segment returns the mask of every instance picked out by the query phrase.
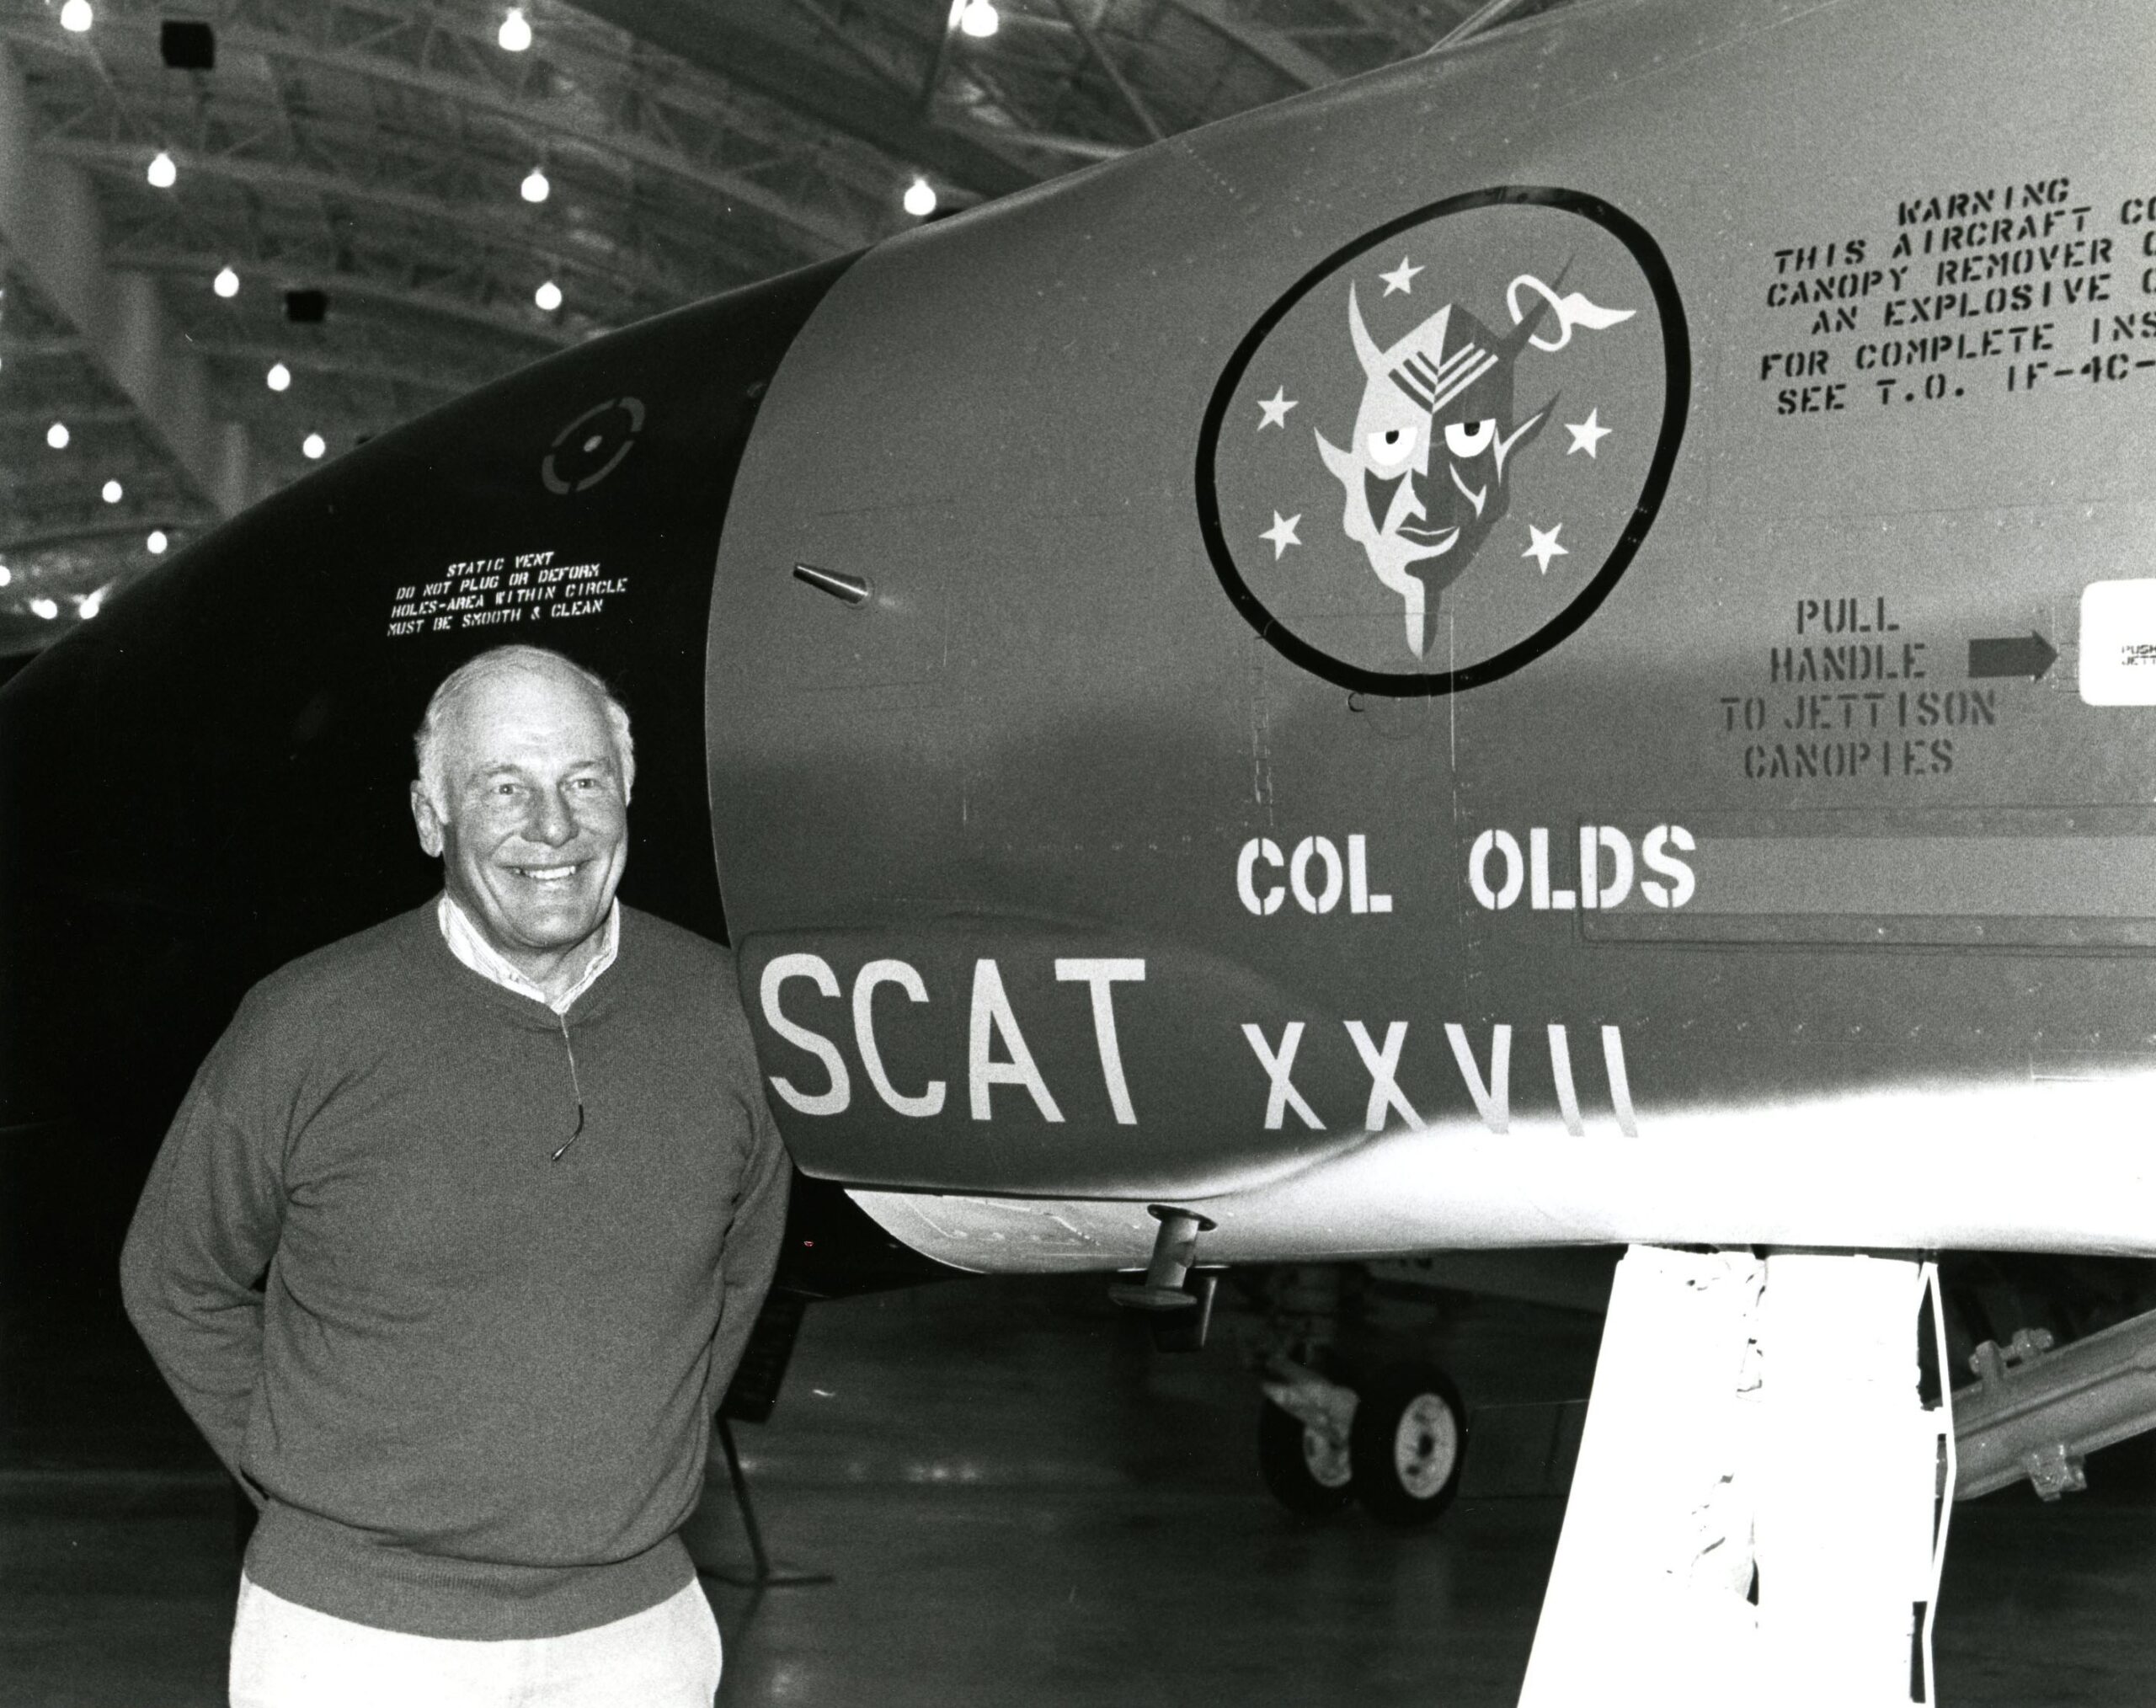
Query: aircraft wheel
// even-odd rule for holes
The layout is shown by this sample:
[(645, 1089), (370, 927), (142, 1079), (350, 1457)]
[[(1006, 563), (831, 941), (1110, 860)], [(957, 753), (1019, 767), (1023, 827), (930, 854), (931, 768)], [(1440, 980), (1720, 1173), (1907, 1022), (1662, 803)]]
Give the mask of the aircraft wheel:
[(1433, 1522), (1451, 1503), (1458, 1490), (1467, 1443), (1465, 1409), (1450, 1379), (1433, 1365), (1411, 1364), (1392, 1367), (1365, 1387), (1355, 1413), (1350, 1441), (1353, 1491), (1374, 1519), (1391, 1527), (1411, 1528)]
[(1351, 1454), (1344, 1446), (1336, 1446), (1324, 1434), (1267, 1400), (1262, 1402), (1258, 1426), (1258, 1451), (1261, 1475), (1269, 1492), (1287, 1510), (1305, 1517), (1327, 1516), (1344, 1509), (1353, 1497)]

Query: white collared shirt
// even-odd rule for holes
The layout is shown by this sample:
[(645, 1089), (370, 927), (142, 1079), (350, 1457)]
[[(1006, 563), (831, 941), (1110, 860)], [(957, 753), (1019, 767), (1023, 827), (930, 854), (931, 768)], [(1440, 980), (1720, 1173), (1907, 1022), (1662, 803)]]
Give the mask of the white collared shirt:
[(437, 906), (438, 924), (449, 949), (463, 965), (504, 989), (545, 1005), (558, 1016), (563, 1015), (616, 961), (619, 945), (620, 906), (617, 898), (611, 904), (600, 942), (578, 982), (558, 999), (550, 998), (543, 990), (500, 955), (483, 937), (454, 898), (445, 891)]

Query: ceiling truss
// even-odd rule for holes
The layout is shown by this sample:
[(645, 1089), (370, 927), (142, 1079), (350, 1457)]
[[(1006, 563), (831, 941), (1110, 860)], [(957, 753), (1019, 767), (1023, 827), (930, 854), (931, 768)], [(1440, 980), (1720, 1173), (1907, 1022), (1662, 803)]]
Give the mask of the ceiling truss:
[[(692, 300), (876, 243), (915, 223), (899, 198), (917, 176), (959, 208), (1395, 60), (1563, 0), (990, 0), (1000, 28), (978, 39), (944, 0), (525, 0), (534, 44), (514, 53), (495, 40), (506, 0), (190, 0), (176, 12), (215, 29), (214, 70), (168, 69), (158, 48), (165, 0), (98, 0), (88, 34), (63, 31), (56, 0), (0, 0), (0, 653), (50, 639), (93, 593), (155, 570), (149, 528), (183, 539), (312, 467), (304, 444), (336, 453), (539, 356)], [(325, 292), (324, 320), (292, 324), (285, 292)], [(146, 171), (162, 150), (178, 183), (157, 188)], [(535, 204), (519, 188), (536, 168), (551, 192)], [(66, 450), (46, 442), (55, 422), (69, 428)], [(228, 296), (211, 289), (224, 268), (238, 280)]]

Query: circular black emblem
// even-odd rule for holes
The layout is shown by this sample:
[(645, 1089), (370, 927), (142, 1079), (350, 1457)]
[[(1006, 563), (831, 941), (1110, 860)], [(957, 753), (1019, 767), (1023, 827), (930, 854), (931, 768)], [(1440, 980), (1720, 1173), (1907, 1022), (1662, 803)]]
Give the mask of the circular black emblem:
[(1514, 187), (1452, 198), (1394, 221), (1340, 251), (1299, 281), (1246, 335), (1219, 381), (1203, 421), (1196, 476), (1200, 520), (1212, 561), (1230, 599), (1270, 644), (1317, 675), (1369, 693), (1438, 695), (1491, 682), (1519, 668), (1577, 629), (1614, 588), (1650, 526), (1673, 470), (1689, 394), (1689, 355), (1682, 307), (1666, 263), (1645, 229), (1598, 198), (1560, 189)]

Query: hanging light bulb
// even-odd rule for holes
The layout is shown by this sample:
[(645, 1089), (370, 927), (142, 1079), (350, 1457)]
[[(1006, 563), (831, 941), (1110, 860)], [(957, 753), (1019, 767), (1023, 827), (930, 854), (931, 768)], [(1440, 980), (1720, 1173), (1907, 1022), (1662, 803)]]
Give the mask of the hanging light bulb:
[(78, 604), (78, 613), (83, 619), (93, 619), (98, 616), (101, 609), (104, 590), (99, 590), (83, 597)]
[(281, 360), (275, 363), (269, 369), (265, 376), (265, 383), (272, 392), (283, 392), (291, 385), (291, 375), (288, 367)]
[(539, 286), (534, 294), (535, 303), (542, 311), (551, 313), (560, 307), (563, 300), (563, 296), (558, 284), (548, 279)]
[(916, 217), (925, 217), (933, 212), (937, 205), (937, 194), (925, 178), (915, 176), (904, 195), (903, 205), (906, 212)]
[(532, 41), (532, 32), (521, 7), (510, 7), (498, 32), (498, 42), (502, 48), (510, 52), (520, 52), (529, 49)]
[(176, 166), (168, 152), (161, 150), (151, 159), (147, 170), (147, 179), (152, 186), (160, 189), (170, 189), (177, 180)]
[(61, 25), (69, 32), (79, 34), (86, 32), (91, 28), (94, 20), (93, 10), (88, 0), (67, 0), (60, 13)]
[(29, 609), (40, 618), (48, 621), (56, 618), (58, 612), (57, 602), (47, 597), (33, 598), (29, 602)]
[(520, 194), (525, 200), (535, 205), (542, 203), (547, 200), (551, 191), (550, 184), (542, 169), (535, 167), (520, 184)]
[(303, 441), (302, 448), (305, 456), (311, 460), (319, 460), (326, 452), (326, 441), (318, 432), (311, 432)]
[(13, 579), (12, 571), (5, 564), (0, 564), (0, 587), (9, 585)]
[(213, 281), (213, 290), (219, 297), (228, 299), (236, 296), (240, 287), (239, 276), (231, 266), (227, 265), (219, 271)]
[(974, 39), (985, 40), (995, 35), (1000, 26), (1000, 14), (991, 0), (969, 0), (959, 15), (959, 27), (965, 35)]
[(109, 504), (118, 504), (124, 498), (124, 489), (120, 482), (115, 478), (106, 481), (101, 489), (103, 499)]
[(66, 449), (70, 441), (69, 430), (64, 423), (56, 421), (48, 428), (45, 436), (48, 446), (56, 450)]
[(163, 529), (151, 531), (146, 542), (147, 548), (152, 555), (161, 555), (168, 549), (169, 543), (168, 536)]

